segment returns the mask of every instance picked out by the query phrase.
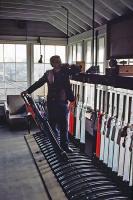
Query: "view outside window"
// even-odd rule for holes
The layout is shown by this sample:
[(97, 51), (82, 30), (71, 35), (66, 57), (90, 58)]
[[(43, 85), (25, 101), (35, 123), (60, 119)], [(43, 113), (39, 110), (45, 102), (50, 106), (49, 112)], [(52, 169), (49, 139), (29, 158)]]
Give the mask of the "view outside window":
[(9, 94), (21, 94), (19, 93), (27, 88), (27, 54), (26, 45), (24, 44), (0, 44), (0, 101), (6, 100), (6, 96)]
[(86, 64), (85, 68), (86, 67), (85, 71), (86, 70), (91, 67), (92, 62), (92, 58), (91, 55), (92, 57), (91, 52), (91, 40), (87, 41), (86, 55), (86, 61), (85, 59)]
[(76, 45), (77, 44), (73, 45), (73, 51), (72, 56), (72, 60), (75, 65), (76, 61)]
[(69, 54), (68, 57), (68, 63), (71, 64), (72, 64), (72, 45), (68, 47)]
[(125, 65), (133, 65), (133, 59), (117, 59), (117, 64), (120, 65), (121, 65), (125, 62), (124, 66)]
[(77, 61), (82, 61), (82, 43), (78, 43), (77, 46)]
[(34, 81), (38, 80), (44, 73), (45, 72), (50, 69), (52, 69), (51, 65), (50, 64), (50, 57), (54, 55), (58, 55), (60, 56), (63, 63), (66, 61), (66, 48), (65, 46), (51, 45), (41, 45), (41, 53), (43, 56), (43, 63), (38, 63), (38, 61), (40, 57), (40, 45), (34, 45)]
[(100, 68), (100, 73), (103, 74), (104, 72), (104, 64), (105, 50), (105, 41), (104, 37), (100, 37), (102, 38), (99, 38), (98, 43), (98, 64)]

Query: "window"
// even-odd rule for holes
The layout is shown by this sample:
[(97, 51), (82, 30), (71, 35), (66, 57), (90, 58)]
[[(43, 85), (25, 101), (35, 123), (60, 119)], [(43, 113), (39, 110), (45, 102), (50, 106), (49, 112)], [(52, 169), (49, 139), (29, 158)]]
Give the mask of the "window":
[[(52, 67), (50, 63), (50, 57), (54, 55), (58, 55), (60, 56), (63, 63), (66, 62), (66, 48), (65, 46), (51, 45), (41, 45), (41, 48), (40, 47), (40, 45), (34, 45), (34, 78), (33, 82), (37, 81), (40, 77), (42, 77), (44, 73), (48, 70), (52, 69)], [(38, 95), (44, 95), (44, 92), (46, 96), (47, 91), (47, 87), (45, 84), (45, 87), (42, 87), (36, 91), (35, 90), (34, 96), (36, 97)], [(43, 55), (43, 63), (38, 63), (39, 57), (40, 59), (40, 51), (41, 49), (41, 55)]]
[(21, 94), (19, 93), (27, 88), (27, 60), (26, 51), (27, 53), (26, 45), (24, 44), (0, 44), (0, 101), (6, 100), (6, 96), (9, 94)]
[(55, 46), (55, 54), (60, 56), (63, 63), (67, 62), (66, 61), (66, 47), (64, 46)]
[(86, 65), (85, 67), (87, 68), (84, 70), (86, 70), (91, 67), (92, 62), (91, 53), (91, 40), (90, 40), (88, 41), (87, 42), (86, 55), (86, 60), (85, 58)]
[[(50, 62), (50, 57), (54, 55), (58, 55), (60, 56), (63, 63), (66, 61), (66, 48), (65, 46), (49, 45), (41, 45), (41, 48), (40, 47), (40, 45), (34, 45), (34, 81), (38, 80), (44, 73), (45, 72), (50, 69), (52, 69)], [(40, 51), (41, 49), (41, 55), (43, 55), (43, 62), (42, 64), (38, 63), (38, 61), (40, 57)]]
[(82, 43), (78, 43), (77, 46), (77, 59), (75, 60), (79, 61), (82, 61)]
[(133, 65), (133, 59), (117, 59), (117, 62), (119, 66), (121, 64), (122, 66), (123, 61), (127, 63), (123, 65)]
[(105, 49), (105, 41), (104, 37), (100, 37), (102, 38), (99, 38), (98, 43), (98, 64), (100, 68), (100, 73), (104, 73), (104, 63)]
[(74, 45), (73, 46), (72, 59), (73, 63), (77, 62), (76, 61), (76, 44)]
[(45, 63), (50, 63), (50, 57), (54, 55), (56, 55), (55, 48), (55, 46), (50, 45), (46, 45), (45, 48)]
[(68, 54), (68, 60), (69, 64), (72, 64), (72, 45), (68, 47), (69, 54), (68, 52), (69, 56)]

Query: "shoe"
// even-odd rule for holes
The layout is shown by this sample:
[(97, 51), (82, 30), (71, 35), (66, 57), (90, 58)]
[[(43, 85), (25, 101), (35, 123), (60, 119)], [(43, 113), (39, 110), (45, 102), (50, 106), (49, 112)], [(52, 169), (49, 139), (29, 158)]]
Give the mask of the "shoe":
[(64, 151), (66, 151), (66, 153), (72, 153), (73, 151), (74, 150), (70, 147), (66, 147), (68, 148), (64, 148)]

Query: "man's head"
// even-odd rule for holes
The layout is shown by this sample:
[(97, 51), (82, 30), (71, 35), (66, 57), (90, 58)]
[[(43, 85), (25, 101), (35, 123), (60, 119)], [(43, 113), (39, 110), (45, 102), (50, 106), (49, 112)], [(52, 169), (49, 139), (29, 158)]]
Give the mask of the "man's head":
[(50, 64), (51, 64), (53, 68), (58, 69), (61, 67), (61, 60), (60, 56), (56, 55), (54, 57), (53, 55), (50, 59)]

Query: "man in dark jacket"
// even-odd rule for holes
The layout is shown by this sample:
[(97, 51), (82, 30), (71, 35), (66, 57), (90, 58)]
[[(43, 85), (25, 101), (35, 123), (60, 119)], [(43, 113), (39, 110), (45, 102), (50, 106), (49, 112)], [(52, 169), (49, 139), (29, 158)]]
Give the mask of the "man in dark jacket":
[(68, 105), (67, 107), (68, 101), (74, 101), (74, 96), (71, 87), (69, 77), (70, 75), (78, 73), (81, 71), (81, 67), (76, 65), (72, 65), (70, 66), (67, 64), (62, 64), (59, 56), (55, 55), (50, 58), (50, 62), (53, 68), (52, 70), (49, 70), (45, 72), (43, 76), (25, 91), (26, 92), (30, 94), (40, 87), (47, 83), (48, 87), (47, 103), (48, 111), (48, 115), (50, 124), (53, 130), (56, 134), (58, 133), (57, 129), (57, 127), (60, 133), (60, 144), (63, 149), (67, 152), (72, 152), (72, 150), (69, 146), (68, 135)]

